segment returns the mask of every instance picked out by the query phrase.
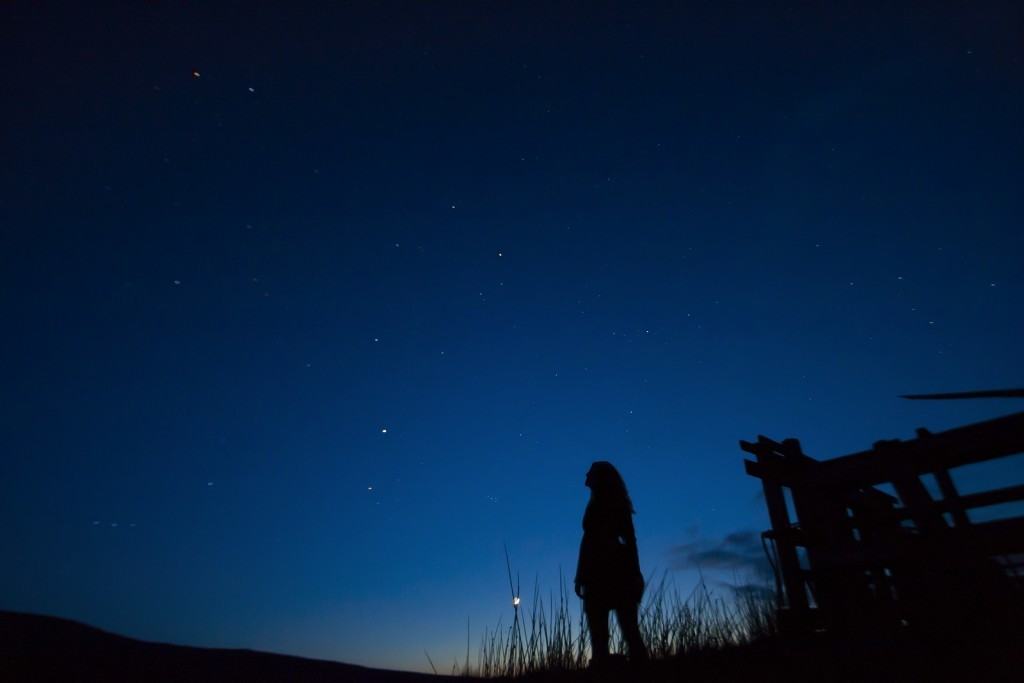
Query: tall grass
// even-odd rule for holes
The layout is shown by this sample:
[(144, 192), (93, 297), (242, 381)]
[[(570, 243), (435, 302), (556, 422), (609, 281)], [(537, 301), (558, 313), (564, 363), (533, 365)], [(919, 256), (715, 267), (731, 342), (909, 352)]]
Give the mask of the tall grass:
[[(741, 645), (774, 633), (776, 629), (774, 602), (769, 592), (750, 591), (736, 594), (727, 600), (713, 593), (703, 580), (684, 598), (666, 572), (657, 584), (649, 587), (641, 605), (639, 626), (652, 658), (661, 659)], [(539, 582), (535, 581), (532, 601), (527, 611), (514, 602), (512, 623), (504, 627), (500, 621), (493, 630), (485, 630), (479, 648), (475, 667), (468, 661), (461, 667), (454, 667), (455, 674), (489, 677), (512, 677), (539, 672), (585, 670), (590, 660), (589, 633), (579, 600), (569, 591), (564, 577), (560, 577), (558, 595), (549, 594), (546, 602), (541, 596)], [(612, 652), (625, 653), (625, 645), (620, 630), (612, 627), (610, 647)]]

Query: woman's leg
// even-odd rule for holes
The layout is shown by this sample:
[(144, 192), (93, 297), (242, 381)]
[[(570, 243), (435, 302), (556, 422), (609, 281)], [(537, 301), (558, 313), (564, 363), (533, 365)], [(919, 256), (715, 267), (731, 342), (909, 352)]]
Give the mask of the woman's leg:
[(618, 622), (629, 651), (629, 656), (632, 661), (642, 661), (648, 659), (648, 653), (642, 639), (638, 624), (638, 603), (630, 603), (616, 608), (616, 614)]
[(609, 609), (604, 606), (585, 601), (584, 608), (590, 632), (592, 645), (592, 661), (602, 661), (607, 659), (609, 655)]

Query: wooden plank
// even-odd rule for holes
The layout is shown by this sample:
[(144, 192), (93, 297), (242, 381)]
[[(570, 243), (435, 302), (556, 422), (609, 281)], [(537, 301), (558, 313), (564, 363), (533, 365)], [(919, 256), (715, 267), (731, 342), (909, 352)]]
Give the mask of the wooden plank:
[[(978, 558), (1001, 555), (1015, 555), (1024, 552), (1024, 518), (1011, 518), (950, 529), (947, 542), (936, 547), (947, 549), (959, 559)], [(927, 540), (914, 534), (901, 537), (897, 534), (887, 539), (880, 538), (868, 540), (854, 546), (836, 549), (821, 559), (820, 569), (830, 569), (843, 567), (858, 568), (867, 568), (886, 565), (920, 557), (922, 544), (928, 544)], [(971, 551), (969, 555), (963, 556), (964, 549)]]
[[(780, 534), (775, 541), (776, 549), (789, 609), (799, 612), (806, 612), (809, 606), (804, 582), (800, 574), (800, 568), (795, 546)], [(762, 480), (765, 499), (773, 529), (778, 532), (790, 529), (790, 522), (781, 486), (769, 480)]]
[[(850, 491), (814, 486), (796, 486), (792, 489), (794, 506), (800, 527), (807, 537), (806, 547), (811, 576), (810, 580), (814, 597), (826, 627), (836, 632), (846, 632), (861, 620), (863, 606), (871, 598), (865, 573), (845, 563), (833, 562), (837, 556), (856, 552), (857, 541), (854, 537), (847, 512)], [(781, 456), (796, 469), (814, 472), (821, 465), (804, 454), (798, 439), (786, 439), (781, 444)]]
[(819, 462), (813, 472), (793, 472), (788, 475), (792, 486), (809, 485), (856, 487), (869, 486), (892, 480), (892, 465), (897, 461), (916, 475), (994, 459), (1024, 451), (1024, 411), (995, 419), (920, 437), (914, 440), (881, 442), (873, 449)]
[[(931, 504), (938, 512), (951, 512), (955, 509), (962, 509), (966, 510), (1011, 502), (1024, 501), (1024, 485), (1013, 486), (970, 494), (960, 495), (955, 501), (943, 500), (935, 501)], [(911, 513), (909, 509), (904, 507), (894, 507), (890, 513), (896, 521), (911, 518)], [(854, 526), (859, 526), (855, 520), (851, 520)]]
[[(969, 526), (950, 529), (945, 542), (933, 547), (946, 548), (960, 559), (1024, 553), (1024, 517), (981, 523), (976, 523)], [(896, 534), (890, 538), (881, 538), (866, 540), (855, 547), (839, 549), (829, 555), (822, 566), (828, 568), (847, 566), (854, 567), (869, 567), (875, 565), (883, 565), (921, 556), (921, 544), (930, 542), (920, 536)], [(969, 551), (969, 555), (963, 556), (964, 550)]]
[[(934, 506), (934, 502), (918, 476), (910, 466), (909, 462), (902, 458), (893, 458), (889, 465), (891, 481), (910, 516), (919, 530), (931, 534), (941, 534), (948, 529), (948, 525), (942, 515)], [(889, 443), (880, 447), (882, 451), (889, 448)]]
[(916, 400), (937, 400), (960, 399), (991, 398), (1003, 397), (1004, 398), (1024, 398), (1024, 389), (1008, 389), (1004, 390), (991, 390), (960, 392), (956, 392), (902, 395), (901, 398)]
[(760, 435), (756, 444), (740, 441), (741, 448), (757, 457), (757, 462), (745, 461), (747, 472), (760, 477), (773, 532), (780, 573), (790, 612), (800, 615), (793, 623), (802, 623), (806, 618), (809, 607), (804, 580), (800, 572), (799, 560), (792, 539), (788, 537), (792, 528), (781, 484), (774, 474), (778, 469), (781, 459), (774, 452), (773, 442)]
[(751, 476), (766, 480), (776, 481), (784, 485), (788, 485), (788, 481), (794, 479), (795, 470), (788, 464), (781, 462), (764, 461), (760, 462), (745, 460), (744, 463), (746, 473)]
[(943, 496), (943, 501), (944, 505), (951, 514), (953, 518), (955, 526), (960, 527), (969, 526), (970, 522), (967, 516), (958, 492), (949, 474), (948, 470), (944, 469), (940, 469), (933, 472)]
[(783, 447), (779, 443), (762, 435), (757, 435), (757, 441), (753, 443), (741, 440), (740, 443), (741, 450), (748, 452), (762, 458), (770, 457), (781, 453)]
[[(956, 504), (963, 508), (968, 509), (1024, 500), (1024, 484), (959, 496)], [(945, 512), (949, 503), (943, 501), (937, 505)]]

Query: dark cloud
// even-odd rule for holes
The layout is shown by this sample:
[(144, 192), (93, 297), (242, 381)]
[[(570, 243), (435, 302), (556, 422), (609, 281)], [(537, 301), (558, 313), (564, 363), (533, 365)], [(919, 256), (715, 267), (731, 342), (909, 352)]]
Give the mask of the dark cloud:
[(742, 530), (730, 533), (720, 539), (699, 539), (676, 546), (670, 551), (672, 567), (676, 569), (688, 569), (729, 571), (741, 577), (765, 581), (773, 575), (761, 544), (760, 536), (756, 531)]
[(753, 531), (739, 531), (728, 534), (725, 538), (723, 542), (727, 545), (745, 548), (756, 548), (760, 549), (760, 537), (758, 533)]

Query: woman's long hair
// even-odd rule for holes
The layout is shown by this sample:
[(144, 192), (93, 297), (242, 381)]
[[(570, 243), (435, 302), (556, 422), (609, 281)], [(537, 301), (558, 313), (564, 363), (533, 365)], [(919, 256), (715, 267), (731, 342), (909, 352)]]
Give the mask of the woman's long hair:
[(596, 461), (592, 465), (588, 474), (588, 481), (592, 494), (590, 503), (606, 509), (626, 511), (633, 515), (635, 511), (623, 479), (618, 470), (608, 461)]

